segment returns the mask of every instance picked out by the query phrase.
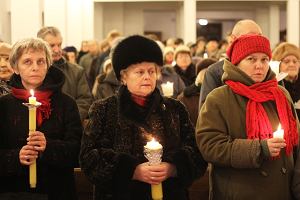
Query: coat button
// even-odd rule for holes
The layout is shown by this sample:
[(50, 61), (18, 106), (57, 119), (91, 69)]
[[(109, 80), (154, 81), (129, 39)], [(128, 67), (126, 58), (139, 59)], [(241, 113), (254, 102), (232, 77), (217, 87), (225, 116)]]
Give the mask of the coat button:
[(260, 172), (262, 176), (267, 177), (268, 175), (268, 173), (262, 170)]
[(284, 167), (283, 166), (281, 170), (283, 174), (286, 174), (287, 173), (287, 169)]

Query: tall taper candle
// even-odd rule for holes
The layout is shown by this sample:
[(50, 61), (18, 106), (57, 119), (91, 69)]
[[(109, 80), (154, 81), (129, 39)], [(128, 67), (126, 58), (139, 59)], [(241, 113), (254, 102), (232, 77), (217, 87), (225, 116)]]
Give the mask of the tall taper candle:
[[(29, 106), (29, 132), (37, 130), (36, 129), (36, 97), (34, 97), (34, 91), (32, 90), (30, 90), (30, 92), (32, 96), (30, 97), (29, 98), (29, 104), (33, 105), (34, 106)], [(36, 165), (36, 161), (35, 159), (34, 163), (29, 166), (29, 181), (31, 189), (36, 187), (37, 179)]]

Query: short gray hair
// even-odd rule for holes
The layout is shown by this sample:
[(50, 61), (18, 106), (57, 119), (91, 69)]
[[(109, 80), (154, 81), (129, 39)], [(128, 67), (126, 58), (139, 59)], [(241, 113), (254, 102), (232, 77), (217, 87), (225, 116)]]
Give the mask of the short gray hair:
[(58, 28), (57, 28), (53, 26), (46, 26), (48, 27), (44, 27), (39, 30), (37, 34), (37, 37), (39, 38), (46, 39), (44, 38), (48, 35), (57, 36), (61, 36), (61, 34)]
[(49, 68), (51, 66), (52, 62), (52, 54), (51, 49), (48, 44), (48, 43), (43, 40), (39, 38), (27, 38), (18, 41), (14, 44), (11, 51), (9, 60), (10, 64), (13, 68), (17, 67), (18, 63), (18, 61), (22, 55), (30, 50), (39, 51), (43, 51), (45, 52), (46, 58), (47, 68)]

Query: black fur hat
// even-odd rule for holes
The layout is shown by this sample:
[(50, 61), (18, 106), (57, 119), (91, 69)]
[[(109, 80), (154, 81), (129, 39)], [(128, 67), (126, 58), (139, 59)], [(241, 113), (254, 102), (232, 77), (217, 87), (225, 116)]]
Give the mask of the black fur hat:
[(129, 66), (133, 64), (135, 64), (143, 62), (151, 62), (155, 63), (159, 66), (163, 66), (163, 55), (161, 50), (157, 43), (154, 41), (145, 37), (138, 35), (134, 35), (126, 38), (121, 41), (115, 48), (112, 54), (112, 64), (117, 78), (120, 80), (120, 71), (127, 68)]

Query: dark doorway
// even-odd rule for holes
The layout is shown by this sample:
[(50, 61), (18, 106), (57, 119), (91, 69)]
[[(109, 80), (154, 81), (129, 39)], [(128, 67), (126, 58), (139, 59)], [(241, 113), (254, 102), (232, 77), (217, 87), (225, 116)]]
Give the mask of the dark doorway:
[(208, 40), (215, 39), (219, 41), (222, 39), (222, 24), (220, 23), (208, 23), (207, 25), (203, 26), (201, 26), (198, 22), (197, 25), (197, 37), (203, 36), (204, 37)]

